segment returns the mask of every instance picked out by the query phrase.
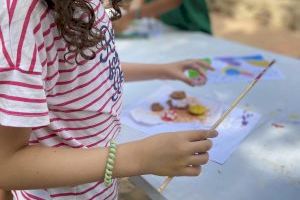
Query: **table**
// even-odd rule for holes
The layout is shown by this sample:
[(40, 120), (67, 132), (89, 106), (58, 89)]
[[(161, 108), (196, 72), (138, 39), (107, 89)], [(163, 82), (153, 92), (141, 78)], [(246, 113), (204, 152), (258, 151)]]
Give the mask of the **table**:
[[(159, 187), (165, 178), (151, 175), (131, 178), (135, 183), (149, 194), (152, 199), (191, 200), (197, 200), (201, 199), (210, 200), (228, 199), (233, 200), (263, 200), (267, 199), (278, 200), (289, 200), (300, 199), (300, 126), (296, 124), (287, 126), (283, 129), (277, 129), (271, 126), (268, 121), (262, 120), (261, 124), (249, 135), (223, 166), (210, 161), (204, 168), (201, 176), (190, 178), (185, 177), (175, 178), (161, 196), (155, 189)], [(268, 59), (277, 59), (277, 66), (283, 73), (286, 79), (275, 81), (261, 81), (240, 105), (249, 104), (254, 111), (260, 113), (264, 116), (268, 116), (275, 110), (280, 109), (288, 113), (300, 113), (300, 61), (295, 59), (237, 43), (199, 33), (174, 32), (145, 40), (117, 40), (117, 47), (122, 61), (154, 63), (173, 61), (189, 58), (214, 57), (216, 56), (262, 54)], [(200, 88), (191, 88), (179, 82), (171, 82), (175, 87), (184, 89), (193, 94), (200, 93), (228, 104), (242, 91), (247, 83), (210, 84)], [(124, 91), (125, 97), (124, 107), (129, 105), (141, 96), (147, 95), (164, 83), (161, 81), (144, 81), (146, 82), (126, 83)], [(119, 138), (120, 143), (140, 139), (148, 136), (129, 127), (124, 126)]]

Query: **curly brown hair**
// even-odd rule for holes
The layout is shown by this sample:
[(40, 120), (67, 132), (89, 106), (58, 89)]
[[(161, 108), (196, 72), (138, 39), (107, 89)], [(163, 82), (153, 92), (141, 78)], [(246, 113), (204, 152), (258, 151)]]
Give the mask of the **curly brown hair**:
[[(56, 23), (59, 31), (62, 37), (63, 37), (67, 44), (68, 51), (65, 55), (65, 61), (70, 62), (66, 57), (70, 54), (75, 55), (75, 60), (77, 64), (79, 55), (86, 60), (90, 60), (94, 59), (96, 55), (94, 48), (100, 49), (101, 42), (104, 38), (103, 34), (95, 25), (96, 17), (93, 6), (90, 0), (45, 0), (45, 1), (50, 9), (54, 10), (55, 14)], [(121, 18), (121, 10), (118, 4), (123, 0), (110, 0), (112, 9), (110, 10), (111, 20), (115, 20)], [(76, 16), (76, 12), (87, 17), (84, 18)]]

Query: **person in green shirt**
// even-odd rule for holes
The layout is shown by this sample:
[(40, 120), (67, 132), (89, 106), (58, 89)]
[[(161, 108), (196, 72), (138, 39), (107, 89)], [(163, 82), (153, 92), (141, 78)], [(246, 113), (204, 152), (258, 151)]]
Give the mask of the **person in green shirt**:
[(141, 0), (143, 1), (138, 8), (129, 9), (124, 15), (115, 25), (115, 29), (119, 32), (127, 28), (131, 21), (138, 18), (147, 17), (151, 17), (160, 18), (160, 20), (169, 25), (177, 28), (182, 30), (195, 31), (199, 31), (207, 33), (212, 35), (212, 31), (211, 24), (207, 4), (205, 0)]
[[(160, 15), (160, 19), (165, 23), (169, 25), (174, 26), (180, 29), (185, 30), (196, 31), (200, 31), (205, 32), (210, 34), (212, 33), (210, 21), (209, 14), (206, 2), (205, 0), (182, 0), (181, 2), (180, 0), (180, 5), (174, 9), (170, 10), (167, 12)], [(164, 1), (162, 0), (147, 0), (147, 2)]]

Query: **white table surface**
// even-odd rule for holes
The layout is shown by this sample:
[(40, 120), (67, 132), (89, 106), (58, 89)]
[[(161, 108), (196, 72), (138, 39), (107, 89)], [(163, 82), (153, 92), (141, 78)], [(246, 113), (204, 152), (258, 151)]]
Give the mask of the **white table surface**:
[[(257, 54), (261, 54), (268, 59), (276, 58), (277, 62), (275, 66), (283, 72), (285, 79), (274, 81), (261, 81), (240, 105), (247, 104), (255, 111), (264, 116), (259, 126), (247, 137), (224, 165), (209, 162), (204, 168), (201, 176), (193, 178), (175, 178), (163, 194), (164, 198), (172, 200), (198, 200), (202, 199), (211, 200), (227, 199), (232, 200), (264, 200), (268, 199), (277, 200), (292, 200), (300, 199), (300, 125), (290, 125), (283, 129), (276, 129), (270, 125), (268, 119), (273, 117), (269, 114), (281, 108), (286, 113), (300, 113), (300, 61), (298, 60), (251, 47), (198, 33), (173, 33), (145, 40), (116, 40), (117, 46), (121, 60), (125, 61), (155, 63), (173, 61), (189, 58), (193, 58)], [(247, 83), (243, 82), (216, 84), (209, 84), (204, 87), (192, 88), (178, 82), (171, 82), (174, 86), (192, 93), (202, 94), (208, 97), (216, 98), (226, 104), (230, 103), (243, 89)], [(147, 82), (130, 83), (126, 84), (124, 91), (125, 96), (124, 107), (149, 94), (162, 85), (163, 81), (145, 81)], [(119, 137), (119, 142), (126, 142), (150, 136), (125, 126)], [(158, 188), (165, 178), (148, 175), (141, 177), (153, 188)]]

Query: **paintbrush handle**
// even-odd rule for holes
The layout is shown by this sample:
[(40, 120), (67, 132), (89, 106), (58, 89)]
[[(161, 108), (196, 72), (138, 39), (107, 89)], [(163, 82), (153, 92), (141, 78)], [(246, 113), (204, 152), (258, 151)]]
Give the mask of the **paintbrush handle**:
[[(257, 81), (258, 80), (254, 80), (245, 90), (232, 104), (222, 115), (213, 125), (211, 128), (211, 130), (215, 130), (222, 122), (230, 113), (243, 98), (251, 89), (255, 84)], [(161, 193), (165, 190), (169, 183), (172, 181), (173, 177), (167, 177), (164, 181), (162, 185), (159, 187), (158, 191)]]
[(161, 193), (165, 190), (169, 183), (172, 181), (173, 177), (167, 177), (164, 181), (162, 185), (158, 188), (158, 192)]
[[(248, 93), (266, 72), (275, 62), (275, 60), (273, 60), (251, 83), (247, 86), (244, 90), (234, 101), (231, 105), (222, 115), (213, 125), (211, 128), (211, 130), (215, 130), (223, 121), (230, 113), (239, 103)], [(169, 183), (172, 181), (173, 177), (167, 177), (164, 181), (162, 185), (158, 188), (158, 191), (161, 193), (165, 190)]]
[(231, 112), (239, 103), (251, 89), (255, 84), (253, 81), (252, 84), (250, 84), (242, 94), (237, 98), (235, 100), (231, 105), (222, 115), (213, 125), (211, 128), (211, 130), (215, 130), (223, 121)]
[(211, 130), (215, 130), (223, 121), (230, 113), (240, 102), (249, 92), (255, 85), (258, 81), (266, 72), (275, 62), (275, 60), (273, 60), (251, 83), (247, 86), (244, 90), (234, 101), (231, 105), (222, 115), (213, 125), (211, 128)]

